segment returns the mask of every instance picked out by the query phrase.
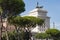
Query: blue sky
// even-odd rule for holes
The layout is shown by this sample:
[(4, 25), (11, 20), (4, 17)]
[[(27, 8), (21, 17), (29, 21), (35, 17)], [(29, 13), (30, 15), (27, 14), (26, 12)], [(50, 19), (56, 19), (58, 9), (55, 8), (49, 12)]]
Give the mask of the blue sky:
[(28, 14), (28, 12), (36, 8), (36, 5), (38, 1), (40, 6), (41, 5), (44, 6), (44, 10), (45, 9), (49, 12), (47, 14), (50, 18), (51, 16), (50, 22), (51, 28), (53, 24), (54, 21), (55, 23), (55, 28), (60, 29), (60, 0), (24, 0), (25, 4), (25, 12), (21, 14), (24, 15)]

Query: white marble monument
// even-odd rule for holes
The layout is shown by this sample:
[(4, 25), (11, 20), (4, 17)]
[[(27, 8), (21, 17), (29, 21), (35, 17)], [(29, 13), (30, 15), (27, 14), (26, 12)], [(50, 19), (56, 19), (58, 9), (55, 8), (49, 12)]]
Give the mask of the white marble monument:
[(47, 12), (48, 13), (44, 8), (43, 10), (43, 6), (38, 6), (38, 2), (37, 5), (37, 7), (31, 11), (30, 11), (28, 16), (32, 16), (40, 18), (45, 20), (45, 22), (43, 26), (41, 26), (37, 25), (36, 27), (31, 30), (31, 32), (34, 32), (39, 33), (44, 32), (48, 29), (50, 28), (50, 17), (47, 16)]

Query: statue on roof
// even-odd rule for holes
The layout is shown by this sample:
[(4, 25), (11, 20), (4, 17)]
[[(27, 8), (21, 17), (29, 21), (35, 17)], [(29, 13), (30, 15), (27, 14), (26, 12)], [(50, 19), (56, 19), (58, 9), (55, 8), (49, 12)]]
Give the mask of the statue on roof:
[(39, 5), (38, 1), (37, 4), (36, 8), (43, 8), (43, 6), (39, 6)]
[(36, 8), (39, 8), (39, 5), (38, 7), (39, 3), (37, 1), (37, 5)]

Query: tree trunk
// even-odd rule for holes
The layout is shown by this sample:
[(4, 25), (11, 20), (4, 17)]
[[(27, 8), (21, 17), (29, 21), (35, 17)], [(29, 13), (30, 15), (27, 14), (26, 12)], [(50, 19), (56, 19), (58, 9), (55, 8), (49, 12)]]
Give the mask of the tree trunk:
[(1, 27), (0, 28), (0, 40), (2, 40), (2, 29), (3, 25), (2, 14), (0, 16)]
[(6, 39), (9, 40), (8, 33), (7, 29), (6, 32)]
[(17, 40), (20, 40), (18, 28), (15, 24), (15, 28), (17, 35)]
[(8, 29), (7, 31), (8, 27), (8, 19), (7, 21), (8, 17), (6, 20), (6, 29), (5, 27), (6, 31), (5, 30), (6, 34), (6, 39), (9, 40), (8, 33)]

